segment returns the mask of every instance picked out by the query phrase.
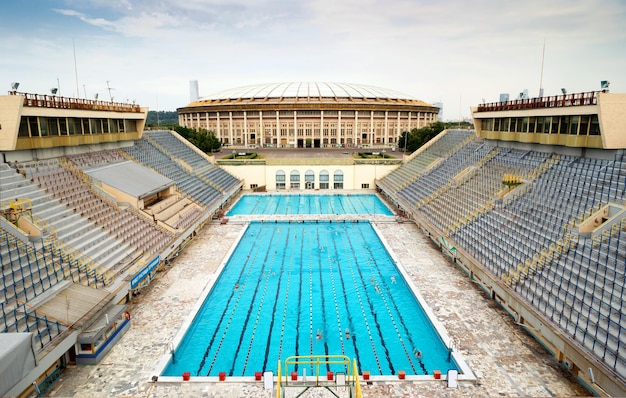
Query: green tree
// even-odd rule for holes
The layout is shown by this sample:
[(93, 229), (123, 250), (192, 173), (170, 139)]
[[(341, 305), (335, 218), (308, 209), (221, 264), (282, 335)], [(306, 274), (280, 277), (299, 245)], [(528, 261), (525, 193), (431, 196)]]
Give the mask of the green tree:
[(203, 129), (197, 130), (175, 125), (174, 130), (191, 143), (197, 147), (204, 152), (207, 153), (219, 151), (221, 147), (221, 143), (214, 133), (214, 132)]
[(400, 148), (404, 149), (408, 152), (412, 152), (416, 150), (432, 139), (446, 128), (444, 123), (438, 121), (421, 128), (415, 128), (408, 132), (403, 132), (398, 141)]

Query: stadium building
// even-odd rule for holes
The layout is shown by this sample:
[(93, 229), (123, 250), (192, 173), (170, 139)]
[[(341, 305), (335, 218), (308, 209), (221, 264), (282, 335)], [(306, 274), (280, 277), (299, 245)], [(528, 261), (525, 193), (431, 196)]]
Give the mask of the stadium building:
[[(2, 267), (0, 330), (0, 395), (16, 396), (115, 395), (192, 395), (214, 390), (221, 394), (267, 395), (265, 380), (217, 381), (190, 383), (160, 383), (155, 364), (176, 354), (173, 337), (194, 315), (201, 292), (219, 277), (220, 263), (246, 230), (246, 222), (232, 222), (223, 215), (243, 190), (264, 184), (269, 190), (304, 195), (311, 189), (374, 189), (396, 213), (376, 224), (393, 246), (410, 242), (395, 253), (448, 333), (450, 355), (463, 355), (478, 377), (451, 381), (445, 372), (402, 377), (373, 379), (361, 386), (365, 397), (389, 394), (389, 387), (411, 394), (449, 395), (448, 387), (467, 395), (575, 395), (590, 392), (603, 396), (626, 396), (626, 321), (624, 317), (626, 246), (626, 144), (621, 133), (626, 123), (626, 95), (600, 92), (482, 104), (472, 110), (476, 131), (446, 130), (410, 156), (382, 165), (341, 159), (323, 164), (301, 157), (274, 164), (260, 163), (253, 174), (251, 165), (219, 164), (170, 131), (144, 131), (146, 109), (133, 105), (10, 92), (0, 98), (0, 260)], [(400, 132), (436, 121), (438, 108), (385, 90), (351, 85), (284, 84), (244, 89), (178, 109), (182, 125), (214, 129), (224, 144), (280, 147), (393, 145)], [(331, 216), (331, 222), (359, 222), (358, 217)], [(269, 389), (279, 390), (285, 379), (269, 379)], [(278, 215), (276, 219), (302, 222), (301, 216)], [(94, 378), (94, 367), (73, 364), (101, 364)], [(172, 277), (158, 278), (157, 272), (172, 272)], [(417, 237), (428, 243), (416, 250)], [(566, 369), (578, 382), (561, 375)]]
[(394, 146), (402, 132), (423, 127), (437, 120), (439, 108), (397, 91), (365, 85), (322, 82), (292, 82), (246, 86), (223, 91), (200, 99), (178, 110), (180, 126), (213, 131), (224, 146), (299, 148), (360, 147)]

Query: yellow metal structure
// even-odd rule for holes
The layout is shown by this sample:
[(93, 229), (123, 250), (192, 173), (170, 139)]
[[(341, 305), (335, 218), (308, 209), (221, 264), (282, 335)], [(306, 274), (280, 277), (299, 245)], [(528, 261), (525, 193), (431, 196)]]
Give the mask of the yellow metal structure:
[(320, 366), (329, 365), (334, 365), (345, 370), (346, 382), (345, 387), (349, 388), (351, 392), (351, 396), (358, 398), (362, 398), (362, 393), (360, 385), (356, 360), (352, 360), (348, 357), (344, 355), (311, 355), (307, 356), (292, 356), (287, 358), (284, 362), (284, 374), (283, 376), (280, 360), (278, 364), (278, 376), (276, 394), (276, 398), (282, 398), (281, 392), (285, 387), (289, 387), (289, 376), (290, 366), (302, 366), (313, 365), (314, 369), (315, 382), (310, 384), (302, 381), (296, 383), (292, 383), (291, 387), (324, 387), (328, 388), (330, 384), (337, 383), (326, 379), (327, 375), (323, 374), (320, 380)]

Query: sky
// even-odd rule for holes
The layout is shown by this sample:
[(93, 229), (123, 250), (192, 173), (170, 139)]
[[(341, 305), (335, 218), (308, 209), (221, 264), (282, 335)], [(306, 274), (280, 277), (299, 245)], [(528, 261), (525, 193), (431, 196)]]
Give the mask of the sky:
[(542, 86), (546, 95), (559, 95), (563, 87), (570, 93), (599, 91), (601, 79), (611, 81), (610, 92), (626, 92), (626, 0), (191, 0), (0, 0), (0, 87), (10, 91), (12, 82), (20, 82), (19, 92), (47, 94), (56, 86), (62, 96), (100, 99), (134, 103), (161, 111), (173, 111), (190, 103), (189, 81), (198, 80), (200, 97), (231, 88), (255, 84), (300, 81), (354, 83), (393, 89), (430, 103), (443, 102), (443, 121), (470, 118), (470, 107), (480, 103), (498, 101), (500, 93), (508, 93), (512, 99), (526, 88), (531, 97), (537, 97)]

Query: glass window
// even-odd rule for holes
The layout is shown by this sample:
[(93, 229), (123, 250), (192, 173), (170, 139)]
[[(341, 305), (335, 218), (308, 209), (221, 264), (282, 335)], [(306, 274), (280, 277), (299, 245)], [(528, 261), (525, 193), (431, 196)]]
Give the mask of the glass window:
[(32, 117), (28, 117), (28, 121), (30, 134), (31, 137), (35, 137), (39, 136), (39, 129), (38, 118), (36, 117), (30, 116)]
[(578, 133), (578, 128), (580, 121), (580, 116), (571, 116), (570, 119), (570, 125), (569, 134), (573, 135), (577, 135)]
[(20, 125), (18, 135), (18, 137), (29, 137), (29, 132), (28, 117), (22, 117), (20, 121)]
[(279, 189), (285, 189), (285, 172), (281, 170), (278, 170), (276, 173), (276, 188)]
[(596, 115), (592, 115), (591, 118), (591, 123), (589, 129), (589, 135), (600, 135), (600, 130), (598, 116)]
[(59, 135), (58, 126), (58, 119), (56, 118), (46, 118), (42, 120), (42, 124), (44, 120), (45, 120), (46, 126), (48, 133), (48, 135), (53, 136), (57, 136)]
[(305, 173), (305, 181), (310, 182), (315, 180), (315, 173), (311, 170), (307, 170)]
[(47, 126), (46, 118), (38, 118), (40, 133), (39, 135), (43, 137), (49, 135), (48, 131)]
[(526, 133), (528, 132), (529, 122), (529, 118), (527, 117), (523, 117), (525, 118), (521, 118), (518, 122), (519, 124), (521, 121), (521, 126), (518, 125), (519, 132)]
[(550, 128), (550, 133), (553, 134), (558, 134), (559, 128), (559, 124), (560, 118), (555, 116), (556, 117), (550, 117), (551, 121)]
[(568, 131), (569, 123), (569, 116), (562, 116), (558, 119), (560, 119), (560, 123), (559, 134), (568, 134), (569, 130)]
[(91, 134), (91, 130), (89, 120), (90, 119), (84, 118), (82, 120), (81, 118), (82, 128), (82, 133), (86, 135)]
[(343, 189), (343, 183), (344, 179), (343, 172), (342, 170), (336, 170), (334, 173), (334, 189)]
[(60, 135), (68, 135), (68, 129), (67, 118), (59, 118), (59, 129)]
[(544, 117), (537, 117), (536, 120), (536, 125), (535, 132), (538, 133), (543, 133), (544, 131)]
[(589, 133), (589, 129), (590, 121), (591, 117), (588, 115), (584, 115), (580, 117), (579, 135), (588, 135)]

